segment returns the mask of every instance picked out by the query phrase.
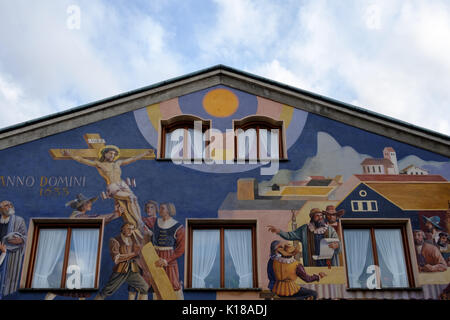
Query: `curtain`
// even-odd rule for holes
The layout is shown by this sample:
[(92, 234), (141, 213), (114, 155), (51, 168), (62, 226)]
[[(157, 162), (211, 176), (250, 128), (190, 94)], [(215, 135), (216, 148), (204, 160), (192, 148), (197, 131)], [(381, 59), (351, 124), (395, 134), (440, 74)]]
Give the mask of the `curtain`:
[(225, 230), (225, 239), (226, 245), (230, 252), (235, 269), (239, 277), (239, 288), (253, 288), (252, 254), (252, 245), (251, 230)]
[(203, 147), (204, 143), (203, 138), (203, 132), (200, 130), (198, 130), (191, 128), (189, 129), (188, 130), (188, 145), (190, 150), (190, 154), (187, 158), (202, 159), (203, 157)]
[(266, 130), (268, 129), (259, 129), (259, 155), (260, 159), (264, 160), (279, 159), (279, 129)]
[(192, 288), (205, 288), (205, 278), (208, 276), (212, 269), (220, 246), (220, 234), (219, 230), (194, 230), (193, 235), (193, 259), (192, 282)]
[(256, 134), (256, 129), (251, 128), (244, 131), (239, 129), (238, 132), (238, 159), (241, 160), (249, 159), (250, 160), (257, 160), (257, 154), (256, 141), (257, 143)]
[[(80, 268), (81, 278), (81, 288), (93, 288), (95, 285), (95, 278), (97, 259), (99, 236), (99, 229), (72, 229), (72, 239), (73, 251), (69, 255), (75, 257), (76, 265)], [(68, 261), (72, 261), (70, 257)]]
[(32, 285), (32, 288), (51, 288), (48, 278), (54, 270), (59, 260), (63, 257), (66, 240), (67, 230), (63, 229), (41, 229), (39, 235), (39, 241), (36, 256), (35, 268)]
[(408, 280), (406, 270), (406, 266), (402, 242), (401, 230), (397, 229), (379, 229), (375, 231), (375, 235), (377, 246), (377, 250), (378, 254), (382, 257), (389, 271), (393, 276), (393, 287), (408, 287)]
[(165, 146), (165, 158), (176, 159), (182, 159), (183, 157), (184, 132), (184, 128), (180, 128), (170, 132), (166, 133)]
[(363, 230), (355, 229), (353, 230), (345, 230), (344, 234), (345, 246), (346, 257), (348, 272), (349, 280), (349, 284), (351, 288), (358, 288), (362, 286), (359, 282), (359, 278), (364, 270), (367, 258), (368, 250), (370, 242), (370, 230)]

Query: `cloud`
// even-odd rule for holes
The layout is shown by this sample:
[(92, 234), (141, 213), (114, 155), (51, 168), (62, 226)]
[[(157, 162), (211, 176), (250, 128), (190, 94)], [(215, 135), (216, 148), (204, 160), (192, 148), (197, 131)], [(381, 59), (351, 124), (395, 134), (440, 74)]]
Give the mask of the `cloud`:
[[(0, 121), (0, 127), (28, 120), (154, 83), (166, 78), (177, 76), (182, 72), (177, 55), (169, 51), (166, 44), (170, 39), (170, 34), (154, 19), (132, 6), (108, 6), (105, 2), (79, 1), (75, 4), (68, 1), (42, 1), (38, 2), (16, 1), (0, 3), (0, 37), (3, 50), (0, 51), (0, 87), (0, 108), (5, 115)], [(69, 29), (67, 22), (71, 15), (66, 9), (72, 4), (79, 8), (81, 20), (79, 29)]]
[[(85, 103), (154, 83), (220, 63), (349, 103), (426, 128), (450, 135), (450, 127), (447, 103), (450, 99), (450, 41), (450, 4), (444, 0), (424, 1), (375, 0), (347, 2), (321, 0), (306, 2), (287, 0), (282, 2), (247, 0), (217, 0), (206, 3), (191, 1), (180, 3), (161, 1), (112, 2), (100, 1), (38, 1), (0, 1), (0, 77), (3, 81), (1, 94), (0, 109), (15, 108), (18, 112), (0, 120), (0, 127)], [(79, 6), (81, 16), (81, 28), (73, 30), (67, 28), (68, 5)]]

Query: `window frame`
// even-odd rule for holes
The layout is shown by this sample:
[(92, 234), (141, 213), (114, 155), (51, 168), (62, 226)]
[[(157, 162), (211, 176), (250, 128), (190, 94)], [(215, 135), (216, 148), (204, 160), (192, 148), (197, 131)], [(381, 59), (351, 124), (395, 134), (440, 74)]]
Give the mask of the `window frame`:
[[(20, 290), (41, 291), (64, 292), (81, 292), (99, 290), (100, 273), (104, 228), (104, 219), (100, 218), (77, 219), (59, 218), (31, 218), (26, 247), (25, 258), (23, 265), (20, 284)], [(90, 288), (70, 289), (66, 287), (66, 276), (70, 251), (72, 229), (84, 229), (95, 229), (99, 230), (99, 235), (97, 247), (97, 257), (94, 283), (94, 287)], [(61, 279), (61, 283), (59, 288), (32, 288), (33, 275), (36, 261), (36, 257), (40, 232), (43, 229), (67, 229), (66, 240), (64, 251), (64, 255)]]
[[(211, 121), (207, 120), (191, 115), (180, 115), (169, 118), (171, 119), (160, 120), (160, 136), (158, 140), (159, 144), (158, 153), (158, 160), (171, 160), (173, 159), (165, 154), (166, 150), (166, 134), (174, 131), (178, 129), (184, 129), (183, 144), (183, 156), (177, 160), (195, 160), (194, 154), (191, 154), (191, 157), (187, 157), (187, 153), (186, 149), (187, 145), (187, 137), (189, 129), (194, 129), (194, 125), (195, 121), (202, 121), (202, 133), (206, 135), (211, 126)], [(209, 138), (205, 143), (204, 148), (206, 148), (209, 143)]]
[[(248, 291), (261, 290), (258, 286), (258, 269), (257, 246), (257, 239), (256, 230), (257, 224), (256, 220), (245, 220), (235, 219), (231, 220), (225, 219), (187, 219), (187, 230), (188, 238), (186, 242), (187, 247), (186, 264), (185, 282), (186, 284), (185, 290), (214, 291)], [(252, 257), (253, 287), (249, 288), (226, 288), (225, 285), (225, 229), (250, 229), (252, 234)], [(219, 255), (220, 259), (220, 287), (216, 288), (198, 288), (192, 287), (193, 254), (193, 231), (196, 230), (212, 230), (211, 229), (220, 230), (220, 251)]]
[[(414, 255), (415, 249), (413, 238), (412, 228), (410, 219), (403, 219), (389, 218), (385, 219), (381, 218), (376, 218), (372, 219), (366, 218), (340, 218), (340, 234), (342, 234), (342, 247), (344, 268), (346, 279), (346, 290), (351, 291), (383, 291), (408, 290), (420, 289), (418, 286), (418, 269), (417, 262)], [(375, 229), (400, 229), (402, 238), (403, 251), (405, 258), (406, 269), (409, 287), (401, 287), (373, 289), (365, 288), (356, 288), (350, 287), (347, 264), (347, 259), (344, 233), (346, 229), (369, 229), (371, 234), (371, 239), (372, 251), (375, 265), (379, 266), (378, 255), (376, 247), (375, 233)]]
[[(233, 120), (234, 144), (234, 161), (266, 161), (270, 159), (260, 159), (260, 137), (259, 130), (262, 129), (270, 130), (271, 129), (279, 129), (278, 144), (279, 148), (278, 153), (278, 161), (287, 160), (287, 156), (285, 142), (285, 124), (283, 120), (276, 120), (266, 116), (255, 115), (244, 118), (240, 120)], [(239, 159), (238, 148), (238, 135), (237, 130), (239, 129), (245, 131), (249, 129), (255, 129), (256, 133), (256, 159), (244, 158), (246, 159)]]

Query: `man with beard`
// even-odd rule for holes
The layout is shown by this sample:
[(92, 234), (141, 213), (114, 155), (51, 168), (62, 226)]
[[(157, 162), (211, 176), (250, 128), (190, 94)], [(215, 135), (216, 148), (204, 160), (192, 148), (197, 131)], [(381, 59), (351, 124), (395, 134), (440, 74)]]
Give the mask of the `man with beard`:
[(0, 239), (2, 243), (6, 248), (6, 254), (3, 262), (0, 268), (0, 298), (13, 293), (17, 291), (17, 289), (25, 246), (27, 234), (27, 229), (23, 218), (15, 215), (15, 210), (13, 204), (9, 201), (5, 200), (5, 201), (0, 202)]
[(436, 246), (425, 241), (425, 233), (421, 230), (414, 230), (414, 240), (415, 244), (417, 261), (419, 268), (419, 272), (441, 272), (447, 270), (447, 265), (440, 251)]
[[(329, 238), (337, 239), (339, 238), (335, 230), (325, 222), (322, 211), (317, 208), (313, 208), (310, 212), (310, 222), (301, 226), (295, 230), (290, 232), (285, 232), (280, 229), (270, 225), (268, 226), (268, 231), (278, 234), (283, 239), (292, 241), (297, 240), (302, 243), (303, 264), (306, 266), (327, 266), (326, 259), (313, 260), (313, 255), (320, 256), (320, 243), (322, 239)], [(339, 242), (332, 242), (327, 245), (335, 251), (331, 260), (331, 266), (339, 266), (338, 255), (340, 249)]]
[(425, 216), (423, 216), (425, 225), (425, 231), (424, 229), (425, 237), (425, 241), (432, 243), (432, 244), (436, 245), (439, 239), (439, 235), (440, 231), (437, 230), (442, 230), (442, 229), (439, 224), (440, 222), (440, 217), (438, 216), (433, 216), (429, 218)]
[(437, 245), (443, 257), (446, 261), (448, 266), (450, 266), (450, 250), (449, 237), (448, 233), (444, 232), (440, 232), (442, 233), (439, 233), (439, 239)]

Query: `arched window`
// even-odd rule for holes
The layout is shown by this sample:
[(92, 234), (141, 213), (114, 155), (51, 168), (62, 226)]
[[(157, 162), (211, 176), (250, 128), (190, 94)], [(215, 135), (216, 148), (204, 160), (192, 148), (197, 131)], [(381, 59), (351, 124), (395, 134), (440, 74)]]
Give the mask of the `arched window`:
[(251, 116), (240, 120), (234, 121), (235, 141), (235, 158), (238, 160), (264, 160), (283, 159), (287, 158), (284, 140), (284, 122), (279, 120), (275, 120), (271, 118), (263, 116)]
[(161, 125), (159, 157), (163, 159), (202, 159), (205, 146), (204, 134), (210, 127), (210, 121), (202, 119), (198, 117), (190, 115), (181, 115), (165, 120), (161, 120)]

